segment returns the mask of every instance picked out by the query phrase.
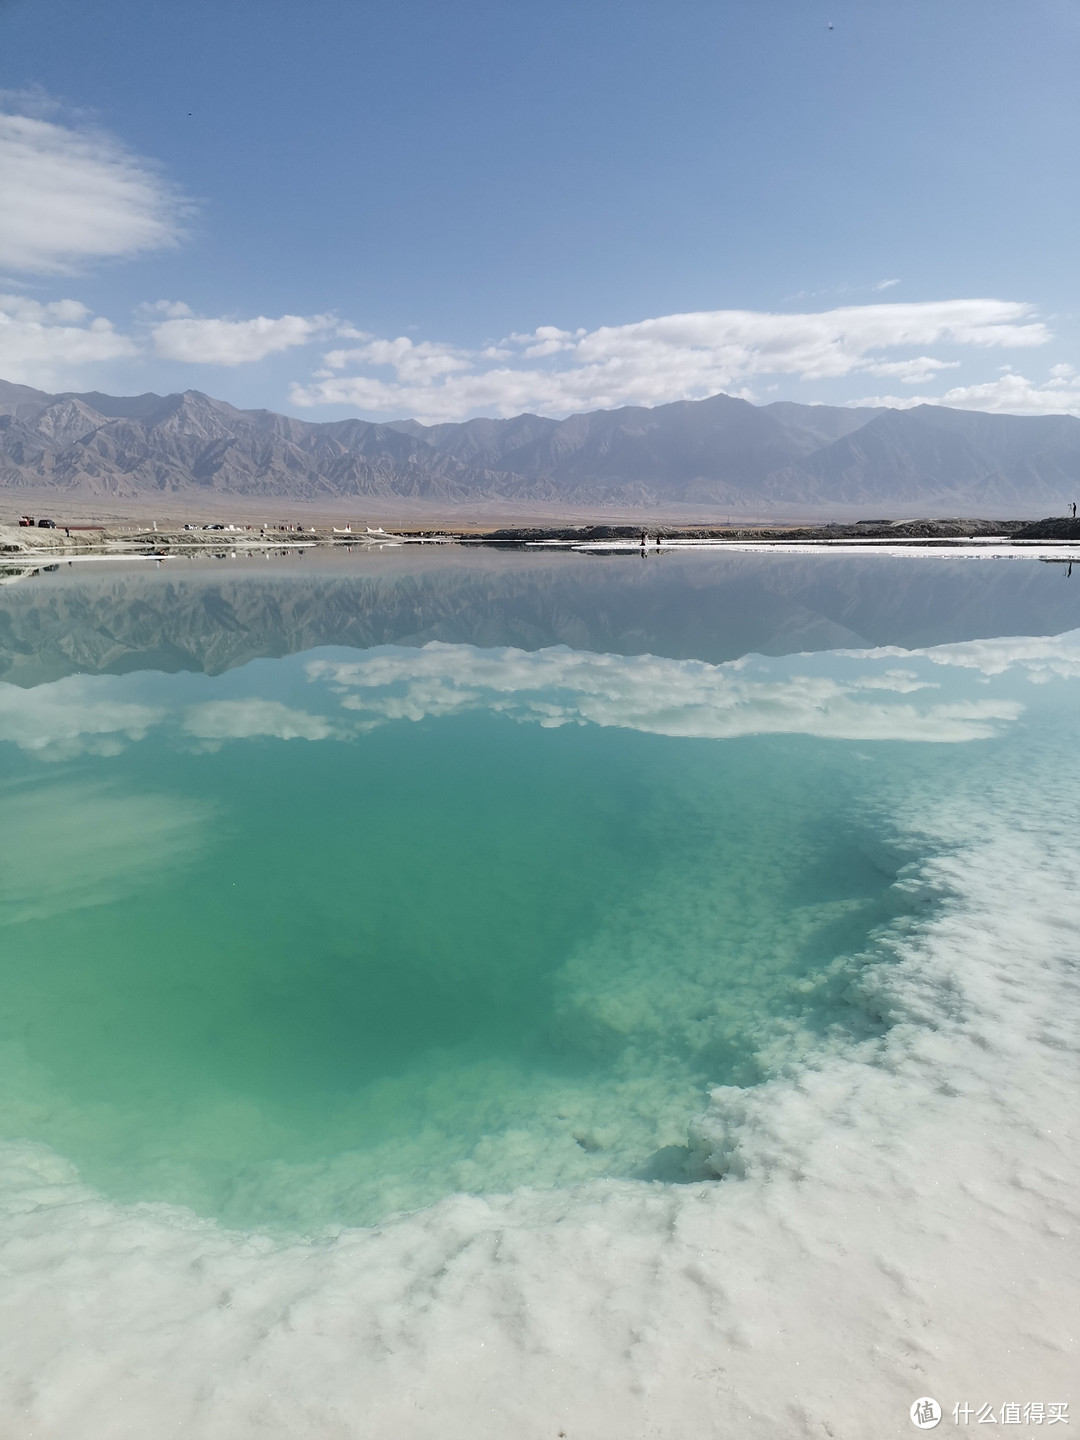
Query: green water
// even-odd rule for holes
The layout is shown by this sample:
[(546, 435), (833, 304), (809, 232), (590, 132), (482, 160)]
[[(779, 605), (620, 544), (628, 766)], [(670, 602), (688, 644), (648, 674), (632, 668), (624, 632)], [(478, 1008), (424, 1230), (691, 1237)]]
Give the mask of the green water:
[(843, 1046), (882, 1023), (859, 995), (865, 960), (920, 901), (892, 879), (917, 852), (894, 850), (893, 824), (924, 850), (914, 801), (965, 781), (981, 796), (1010, 744), (1031, 746), (1036, 702), (1071, 734), (1072, 690), (1047, 678), (1075, 671), (1073, 654), (1010, 673), (1009, 650), (947, 666), (914, 654), (794, 653), (866, 642), (907, 646), (999, 634), (1056, 634), (1080, 624), (1080, 593), (1058, 566), (835, 558), (665, 556), (663, 564), (615, 564), (579, 556), (422, 552), (309, 557), (308, 573), (276, 578), (228, 563), (187, 572), (59, 573), (5, 587), (0, 629), (0, 1139), (39, 1141), (76, 1165), (85, 1182), (118, 1199), (175, 1201), (233, 1224), (304, 1227), (371, 1221), (456, 1191), (566, 1185), (596, 1177), (693, 1178), (687, 1130), (716, 1084), (752, 1085), (822, 1046)]
[[(712, 1084), (753, 1082), (844, 1017), (844, 965), (888, 914), (893, 865), (857, 821), (867, 770), (843, 748), (796, 737), (704, 741), (577, 725), (547, 728), (483, 711), (386, 725), (318, 743), (260, 737), (209, 747), (165, 733), (48, 763), (5, 746), (0, 898), (2, 1135), (40, 1139), (77, 1163), (85, 1180), (117, 1198), (175, 1200), (238, 1224), (364, 1222), (448, 1192), (563, 1183), (599, 1175), (678, 1176), (688, 1123)], [(257, 692), (291, 695), (299, 665), (288, 660), (249, 667)], [(115, 681), (153, 705), (191, 680)], [(228, 676), (198, 694), (230, 693)]]

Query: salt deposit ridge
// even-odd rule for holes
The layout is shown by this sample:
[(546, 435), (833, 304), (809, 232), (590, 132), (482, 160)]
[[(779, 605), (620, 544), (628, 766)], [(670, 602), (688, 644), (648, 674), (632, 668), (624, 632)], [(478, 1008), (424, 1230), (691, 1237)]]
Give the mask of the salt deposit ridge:
[[(193, 738), (214, 743), (287, 725), (369, 723), (493, 703), (541, 723), (618, 724), (722, 738), (766, 722), (830, 739), (931, 739), (942, 726), (958, 757), (948, 782), (931, 789), (896, 781), (887, 825), (924, 857), (899, 878), (909, 902), (925, 896), (926, 920), (910, 919), (884, 933), (859, 981), (858, 1003), (891, 1025), (878, 1039), (821, 1045), (757, 1088), (716, 1090), (688, 1140), (712, 1180), (680, 1185), (605, 1180), (558, 1190), (452, 1198), (377, 1226), (292, 1241), (227, 1230), (175, 1207), (112, 1204), (85, 1187), (65, 1159), (30, 1142), (2, 1148), (4, 1384), (0, 1390), (0, 1433), (22, 1440), (107, 1440), (132, 1434), (214, 1440), (278, 1437), (591, 1437), (832, 1437), (843, 1440), (909, 1435), (911, 1401), (936, 1396), (953, 1431), (952, 1407), (1070, 1401), (1078, 1288), (1077, 1038), (1080, 1032), (1076, 715), (1080, 632), (1052, 639), (980, 641), (915, 652), (892, 649), (839, 657), (851, 675), (823, 677), (813, 657), (793, 657), (763, 677), (753, 665), (631, 661), (552, 650), (496, 666), (470, 646), (432, 646), (415, 653), (406, 675), (395, 646), (356, 662), (321, 657), (311, 678), (339, 698), (333, 715), (199, 710), (182, 721)], [(46, 687), (36, 731), (14, 700), (3, 713), (6, 737), (34, 749), (45, 713), (62, 749), (85, 740), (65, 717), (62, 686), (88, 686), (72, 679)], [(99, 711), (95, 743), (132, 743), (164, 716)], [(656, 665), (666, 665), (662, 707), (656, 701)]]

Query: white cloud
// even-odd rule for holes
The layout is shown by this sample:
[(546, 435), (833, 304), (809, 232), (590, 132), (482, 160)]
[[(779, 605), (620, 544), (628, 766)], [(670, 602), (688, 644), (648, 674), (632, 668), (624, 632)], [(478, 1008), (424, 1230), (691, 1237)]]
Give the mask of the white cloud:
[(1048, 380), (1039, 383), (1010, 370), (989, 382), (953, 387), (940, 396), (923, 395), (902, 397), (889, 395), (866, 397), (850, 403), (859, 406), (887, 406), (895, 408), (909, 408), (923, 403), (995, 413), (1030, 415), (1067, 414), (1080, 415), (1080, 377), (1070, 365), (1056, 365), (1051, 369)]
[(42, 303), (23, 296), (0, 294), (0, 375), (10, 381), (46, 387), (62, 384), (83, 366), (102, 363), (137, 354), (138, 347), (130, 337), (116, 331), (107, 319), (93, 316), (84, 304), (71, 299)]
[[(651, 405), (718, 393), (746, 393), (746, 385), (758, 377), (784, 374), (809, 379), (834, 379), (888, 364), (899, 368), (883, 371), (914, 383), (955, 362), (928, 356), (890, 361), (887, 351), (943, 344), (980, 347), (1027, 347), (1045, 344), (1051, 333), (1026, 304), (990, 299), (915, 303), (888, 303), (843, 307), (820, 313), (782, 314), (745, 311), (711, 311), (667, 316), (585, 332), (542, 326), (527, 334), (513, 334), (498, 345), (476, 353), (437, 343), (367, 338), (364, 347), (331, 352), (325, 361), (331, 372), (353, 365), (393, 374), (316, 375), (314, 384), (294, 386), (291, 399), (297, 405), (345, 404), (373, 412), (404, 411), (430, 421), (458, 419), (477, 412), (511, 415), (527, 409), (553, 414), (623, 405)], [(492, 358), (505, 363), (484, 366)]]
[(134, 335), (118, 331), (108, 319), (96, 317), (79, 301), (66, 299), (43, 303), (18, 294), (0, 295), (0, 375), (9, 380), (49, 388), (75, 387), (82, 367), (145, 354), (147, 330), (154, 354), (164, 359), (229, 366), (255, 362), (292, 347), (307, 344), (336, 324), (330, 316), (306, 317), (287, 315), (274, 319), (263, 317), (243, 321), (196, 317), (184, 302), (164, 300), (138, 305), (135, 314), (140, 325)]
[(469, 353), (447, 345), (424, 342), (416, 344), (404, 336), (391, 341), (363, 336), (369, 342), (356, 348), (331, 351), (324, 356), (325, 365), (332, 371), (340, 370), (351, 364), (361, 364), (393, 367), (400, 381), (424, 384), (437, 377), (470, 368), (472, 363)]
[(98, 130), (72, 128), (26, 114), (1, 113), (0, 118), (0, 192), (5, 198), (0, 210), (0, 267), (38, 274), (71, 273), (86, 262), (104, 258), (130, 256), (176, 243), (185, 206), (149, 162), (130, 153), (113, 137)]
[(231, 366), (255, 362), (295, 346), (307, 344), (336, 326), (333, 316), (292, 316), (238, 320), (196, 317), (183, 301), (162, 300), (143, 303), (136, 308), (137, 329), (134, 335), (118, 331), (108, 319), (96, 316), (80, 301), (65, 299), (44, 303), (17, 294), (0, 294), (0, 375), (9, 380), (49, 388), (76, 388), (83, 367), (146, 354), (147, 337), (157, 357), (185, 362)]
[(1021, 375), (1010, 373), (983, 384), (954, 387), (942, 398), (942, 403), (960, 408), (1009, 413), (1041, 414), (1071, 412), (1080, 414), (1080, 377), (1056, 375), (1042, 384), (1030, 381)]
[(141, 302), (136, 308), (135, 314), (138, 318), (147, 322), (157, 324), (163, 319), (173, 319), (194, 316), (194, 312), (189, 305), (181, 301), (172, 301), (165, 299), (160, 299), (155, 302)]
[(919, 684), (909, 671), (890, 670), (845, 681), (817, 673), (770, 678), (767, 662), (760, 679), (739, 663), (720, 666), (648, 656), (627, 657), (573, 651), (559, 647), (530, 653), (510, 648), (491, 650), (434, 642), (418, 650), (388, 647), (351, 662), (313, 661), (306, 666), (310, 680), (327, 682), (342, 695), (342, 705), (369, 718), (388, 721), (487, 709), (548, 727), (587, 723), (671, 736), (718, 739), (755, 734), (783, 733), (845, 739), (962, 742), (992, 736), (1002, 722), (1015, 720), (1024, 707), (1011, 699), (950, 700), (886, 700), (884, 694), (908, 695), (937, 686)]
[(150, 333), (155, 353), (162, 358), (192, 363), (232, 366), (258, 361), (293, 347), (306, 344), (332, 327), (334, 320), (329, 316), (305, 317), (288, 314), (277, 318), (258, 317), (248, 320), (231, 320), (216, 318), (200, 318), (179, 312), (180, 302), (171, 302), (173, 317), (155, 325)]
[(542, 358), (552, 354), (565, 352), (572, 349), (574, 341), (581, 338), (587, 333), (582, 328), (574, 332), (565, 331), (552, 326), (540, 326), (531, 334), (515, 334), (509, 337), (511, 341), (524, 347), (523, 353), (526, 358)]
[(893, 377), (906, 384), (921, 384), (933, 378), (936, 373), (942, 370), (959, 367), (960, 361), (944, 361), (925, 356), (920, 356), (912, 359), (888, 362), (875, 362), (864, 367), (872, 374)]

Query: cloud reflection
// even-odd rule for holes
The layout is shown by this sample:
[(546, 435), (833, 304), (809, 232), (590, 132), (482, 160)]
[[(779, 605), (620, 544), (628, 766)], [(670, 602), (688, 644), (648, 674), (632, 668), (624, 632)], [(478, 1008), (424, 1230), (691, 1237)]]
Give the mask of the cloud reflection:
[(664, 735), (716, 739), (763, 733), (797, 733), (829, 738), (960, 742), (990, 737), (1000, 722), (1014, 721), (1024, 708), (1018, 701), (996, 698), (926, 702), (883, 697), (939, 688), (898, 670), (844, 679), (813, 673), (760, 678), (745, 672), (746, 661), (720, 666), (648, 656), (628, 657), (575, 652), (561, 647), (533, 652), (512, 649), (484, 650), (435, 642), (415, 651), (388, 646), (357, 661), (312, 660), (307, 666), (308, 679), (328, 683), (341, 697), (341, 705), (370, 719), (416, 719), (484, 709), (549, 726), (590, 723)]
[[(573, 723), (618, 727), (660, 735), (718, 739), (757, 734), (802, 734), (832, 739), (961, 742), (990, 738), (1025, 709), (1017, 687), (1080, 679), (1080, 631), (1056, 637), (1008, 637), (908, 651), (896, 648), (819, 653), (778, 659), (753, 655), (718, 666), (695, 660), (590, 653), (558, 647), (532, 651), (433, 642), (421, 648), (391, 646), (286, 660), (273, 667), (231, 673), (231, 698), (192, 700), (191, 681), (183, 677), (73, 676), (27, 689), (0, 682), (0, 738), (44, 760), (64, 760), (83, 754), (113, 755), (157, 729), (186, 748), (215, 749), (228, 742), (254, 738), (321, 740), (353, 738), (376, 725), (484, 710), (549, 728)], [(310, 709), (265, 694), (268, 687), (293, 699), (301, 676), (320, 701)], [(237, 696), (244, 683), (265, 693)], [(149, 693), (154, 705), (134, 698)]]
[(186, 711), (182, 728), (193, 737), (209, 742), (258, 737), (268, 737), (287, 740), (294, 739), (319, 740), (333, 737), (338, 731), (325, 717), (292, 708), (278, 701), (252, 697), (243, 699), (211, 701), (192, 706)]
[(167, 713), (162, 709), (119, 699), (110, 693), (116, 686), (112, 677), (72, 676), (30, 689), (0, 683), (0, 741), (10, 741), (46, 760), (63, 760), (84, 753), (115, 755), (123, 749), (126, 741), (140, 741)]

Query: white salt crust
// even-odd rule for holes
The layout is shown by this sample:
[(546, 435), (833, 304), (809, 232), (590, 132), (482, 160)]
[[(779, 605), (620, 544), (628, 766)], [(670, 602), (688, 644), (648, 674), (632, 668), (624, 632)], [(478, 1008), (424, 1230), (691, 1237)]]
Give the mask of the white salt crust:
[(83, 1187), (66, 1163), (37, 1145), (7, 1146), (3, 1155), (0, 1434), (13, 1440), (109, 1440), (122, 1436), (223, 1440), (329, 1437), (644, 1439), (648, 1437), (827, 1437), (856, 1440), (913, 1434), (907, 1408), (918, 1395), (935, 1395), (954, 1434), (952, 1404), (1071, 1400), (1079, 1276), (1077, 1158), (1080, 910), (1076, 764), (1060, 725), (969, 766), (947, 794), (898, 797), (896, 822), (938, 852), (908, 883), (936, 899), (927, 922), (894, 932), (860, 984), (864, 1005), (893, 1022), (885, 1037), (810, 1059), (755, 1090), (718, 1090), (690, 1134), (696, 1153), (722, 1180), (681, 1186), (607, 1181), (564, 1191), (453, 1198), (374, 1228), (300, 1242), (231, 1233), (176, 1208), (109, 1204)]

